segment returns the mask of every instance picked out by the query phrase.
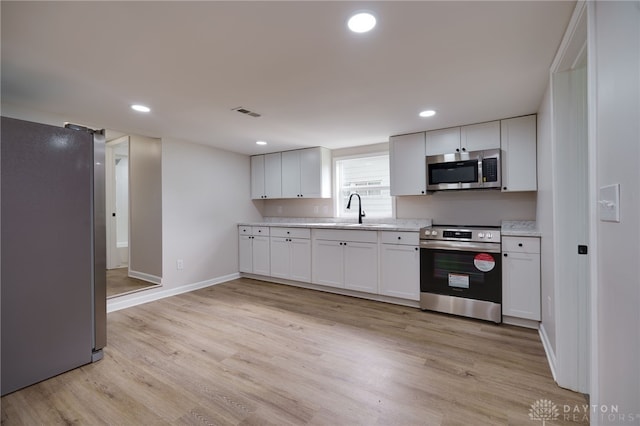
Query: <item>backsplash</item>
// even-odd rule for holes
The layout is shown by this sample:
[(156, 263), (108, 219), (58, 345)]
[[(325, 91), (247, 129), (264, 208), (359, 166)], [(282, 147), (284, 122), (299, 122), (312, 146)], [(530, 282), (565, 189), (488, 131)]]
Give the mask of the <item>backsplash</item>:
[[(493, 190), (484, 191), (480, 190), (473, 191), (441, 192), (423, 196), (410, 196), (396, 197), (396, 220), (429, 219), (438, 224), (499, 226), (503, 220), (536, 220), (537, 192), (504, 193)], [(326, 221), (335, 221), (333, 199), (275, 199), (260, 201), (263, 205), (258, 207), (265, 218), (299, 218), (312, 219), (316, 222), (326, 219)], [(378, 220), (371, 218), (364, 219), (372, 223), (378, 222), (393, 223), (393, 219), (386, 219)], [(366, 211), (366, 201), (363, 209)]]

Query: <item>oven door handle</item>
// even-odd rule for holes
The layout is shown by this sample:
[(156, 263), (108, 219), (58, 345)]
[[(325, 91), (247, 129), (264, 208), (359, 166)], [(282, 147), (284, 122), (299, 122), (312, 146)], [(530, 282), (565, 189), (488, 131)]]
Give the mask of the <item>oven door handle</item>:
[(479, 251), (493, 253), (501, 253), (501, 245), (498, 243), (481, 243), (473, 242), (451, 241), (421, 240), (420, 243), (420, 247), (426, 249), (435, 249), (457, 251)]

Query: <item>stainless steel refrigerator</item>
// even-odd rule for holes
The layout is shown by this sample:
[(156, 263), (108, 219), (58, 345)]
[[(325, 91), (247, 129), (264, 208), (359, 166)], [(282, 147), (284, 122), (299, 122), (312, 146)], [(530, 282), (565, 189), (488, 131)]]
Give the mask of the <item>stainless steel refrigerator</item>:
[(102, 349), (106, 343), (106, 260), (104, 190), (104, 131), (96, 131), (78, 126), (59, 127), (2, 117), (0, 131), (1, 179), (1, 209), (0, 213), (1, 247), (0, 293), (1, 303), (1, 395), (6, 394), (102, 358)]

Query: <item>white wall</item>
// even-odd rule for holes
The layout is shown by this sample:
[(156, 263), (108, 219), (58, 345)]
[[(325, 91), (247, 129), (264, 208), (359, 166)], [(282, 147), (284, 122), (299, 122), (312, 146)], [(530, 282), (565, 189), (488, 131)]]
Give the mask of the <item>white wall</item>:
[(509, 193), (502, 193), (498, 190), (473, 190), (469, 191), (459, 191), (437, 192), (431, 195), (397, 197), (396, 214), (398, 218), (421, 218), (432, 219), (435, 224), (476, 225), (499, 226), (502, 220), (535, 220), (536, 208), (536, 192)]
[(555, 266), (553, 212), (552, 162), (551, 95), (551, 84), (546, 91), (541, 105), (538, 112), (537, 146), (538, 182), (536, 221), (541, 234), (541, 300), (542, 304), (541, 314), (542, 318), (541, 327), (553, 353), (549, 355), (555, 358), (556, 340), (555, 295), (554, 270)]
[(130, 257), (129, 271), (131, 275), (159, 283), (163, 273), (163, 262), (162, 193), (162, 149), (160, 139), (131, 135), (129, 139), (129, 159), (130, 163), (129, 178), (129, 189), (130, 203), (129, 207), (130, 229), (129, 253)]
[[(250, 157), (205, 146), (177, 140), (163, 139), (162, 175), (163, 185), (163, 285), (170, 288), (211, 280), (238, 272), (238, 244), (237, 223), (244, 221), (261, 221), (261, 215), (250, 198)], [(179, 258), (184, 261), (184, 270), (176, 270), (176, 262)]]
[[(591, 87), (595, 88), (590, 116), (595, 128), (597, 187), (620, 183), (620, 223), (598, 222), (597, 227), (597, 279), (595, 283), (595, 335), (597, 339), (592, 370), (597, 377), (591, 395), (591, 404), (617, 405), (620, 413), (640, 415), (640, 166), (640, 62), (640, 2), (590, 2), (589, 57), (594, 61)], [(592, 424), (638, 424), (639, 416), (632, 422), (592, 416)]]

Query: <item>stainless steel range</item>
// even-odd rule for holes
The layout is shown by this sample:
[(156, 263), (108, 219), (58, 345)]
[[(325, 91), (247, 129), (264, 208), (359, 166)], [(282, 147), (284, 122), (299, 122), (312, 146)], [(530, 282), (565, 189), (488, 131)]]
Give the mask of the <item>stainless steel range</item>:
[(420, 284), (421, 292), (420, 303), (421, 309), (449, 313), (501, 323), (502, 276), (500, 227), (452, 226), (443, 225), (422, 228), (420, 232)]

